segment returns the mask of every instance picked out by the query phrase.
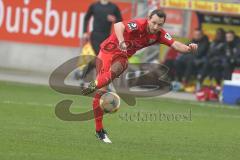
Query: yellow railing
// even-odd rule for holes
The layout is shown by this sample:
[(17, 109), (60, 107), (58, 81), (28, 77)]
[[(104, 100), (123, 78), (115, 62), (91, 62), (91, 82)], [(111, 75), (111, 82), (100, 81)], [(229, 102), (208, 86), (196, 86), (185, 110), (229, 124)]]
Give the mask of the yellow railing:
[(164, 8), (170, 8), (183, 9), (192, 10), (205, 11), (219, 13), (238, 14), (240, 14), (240, 3), (232, 3), (218, 2), (199, 0), (159, 0), (160, 2), (160, 6)]

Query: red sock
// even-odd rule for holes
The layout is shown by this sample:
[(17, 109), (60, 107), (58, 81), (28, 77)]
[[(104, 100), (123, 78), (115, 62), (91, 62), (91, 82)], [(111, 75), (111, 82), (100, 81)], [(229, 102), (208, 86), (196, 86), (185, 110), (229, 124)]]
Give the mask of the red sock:
[(97, 92), (94, 97), (93, 102), (93, 108), (94, 112), (95, 124), (96, 131), (101, 131), (99, 130), (103, 129), (103, 122), (102, 124), (103, 118), (103, 112), (101, 108), (100, 107), (100, 102), (101, 94), (102, 96), (103, 92)]

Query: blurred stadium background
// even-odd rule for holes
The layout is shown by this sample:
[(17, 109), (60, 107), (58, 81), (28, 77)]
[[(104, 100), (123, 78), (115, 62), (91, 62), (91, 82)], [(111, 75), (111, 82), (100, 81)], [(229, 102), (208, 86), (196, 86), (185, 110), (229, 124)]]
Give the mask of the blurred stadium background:
[[(0, 44), (1, 48), (0, 52), (1, 60), (0, 66), (1, 70), (0, 79), (7, 81), (13, 81), (48, 85), (48, 79), (53, 70), (71, 58), (80, 55), (82, 44), (81, 40), (83, 36), (83, 22), (85, 13), (88, 7), (93, 1), (78, 1), (65, 4), (65, 1), (40, 1), (36, 2), (30, 1), (6, 1), (2, 0), (0, 4), (1, 9), (0, 26), (1, 42)], [(240, 34), (239, 25), (240, 24), (239, 15), (240, 6), (237, 1), (196, 1), (186, 0), (180, 1), (176, 0), (168, 1), (146, 0), (138, 1), (134, 0), (128, 1), (114, 1), (120, 7), (124, 20), (137, 17), (146, 17), (149, 11), (160, 7), (165, 9), (168, 17), (164, 28), (178, 39), (187, 43), (189, 38), (191, 40), (194, 29), (201, 27), (210, 40), (214, 39), (216, 29), (220, 27), (226, 31), (233, 30), (238, 35)], [(166, 46), (155, 46), (142, 51), (130, 60), (133, 63), (151, 61), (154, 59), (158, 62), (164, 63), (165, 60), (169, 58), (167, 54), (169, 50)], [(195, 87), (190, 86), (185, 91), (195, 92)], [(181, 96), (190, 97), (195, 100), (195, 95), (189, 94)], [(234, 100), (230, 100), (226, 103), (235, 104)], [(177, 86), (181, 90), (185, 90), (178, 85)], [(91, 30), (91, 23), (89, 27), (89, 33)], [(219, 98), (222, 100), (225, 98)]]
[[(239, 127), (240, 117), (239, 113), (240, 93), (240, 72), (236, 66), (233, 72), (232, 79), (221, 81), (221, 85), (213, 102), (197, 102), (196, 81), (193, 79), (193, 90), (192, 85), (182, 88), (179, 83), (175, 84), (177, 89), (163, 96), (151, 99), (140, 99), (135, 108), (129, 108), (125, 103), (118, 114), (106, 117), (106, 124), (113, 135), (114, 146), (105, 146), (96, 142), (92, 133), (93, 129), (93, 121), (85, 122), (63, 122), (55, 117), (54, 108), (59, 101), (65, 99), (71, 99), (75, 101), (72, 109), (75, 113), (91, 110), (91, 98), (60, 94), (49, 88), (49, 77), (55, 69), (71, 58), (79, 56), (82, 50), (83, 26), (83, 19), (88, 7), (95, 0), (37, 0), (0, 0), (0, 138), (0, 159), (123, 159), (170, 159), (174, 160), (197, 159), (223, 159), (235, 160), (239, 159), (240, 133)], [(214, 40), (216, 30), (220, 27), (227, 31), (232, 30), (240, 37), (240, 0), (112, 0), (118, 5), (125, 20), (138, 17), (146, 17), (149, 11), (158, 8), (163, 8), (167, 14), (167, 21), (164, 28), (177, 39), (187, 43), (188, 39), (192, 39), (194, 29), (201, 27), (204, 33), (209, 37), (210, 41)], [(159, 111), (170, 113), (184, 113), (192, 109), (192, 122), (161, 122), (143, 123), (119, 120), (119, 115), (125, 112), (134, 113), (139, 111), (154, 112)], [(154, 46), (140, 51), (129, 61), (133, 63), (144, 62), (158, 62), (163, 63), (166, 59), (169, 49), (163, 46)], [(69, 82), (75, 85), (80, 85), (73, 72), (68, 78)], [(205, 84), (211, 87), (212, 83), (210, 80), (205, 80)], [(210, 98), (200, 98), (201, 101), (206, 101)], [(89, 32), (93, 28), (90, 23)]]

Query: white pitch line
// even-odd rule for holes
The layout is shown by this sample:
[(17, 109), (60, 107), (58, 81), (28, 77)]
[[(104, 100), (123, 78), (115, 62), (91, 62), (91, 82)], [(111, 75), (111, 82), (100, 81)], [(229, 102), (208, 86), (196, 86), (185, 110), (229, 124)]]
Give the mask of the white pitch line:
[(216, 108), (220, 108), (223, 109), (221, 108), (230, 109), (240, 109), (240, 107), (236, 105), (237, 106), (232, 106), (219, 103), (215, 104), (214, 104), (210, 102), (200, 102), (196, 101), (195, 103), (195, 101), (181, 100), (171, 99), (167, 99), (168, 102), (171, 102), (179, 104), (179, 103), (183, 103), (192, 105), (196, 105), (204, 107)]
[(27, 103), (12, 101), (4, 101), (0, 102), (0, 103), (5, 104), (9, 104), (20, 105), (35, 106), (41, 106), (52, 107), (56, 105), (52, 104), (43, 104), (35, 102), (25, 102)]
[[(49, 104), (51, 103), (47, 104), (44, 104), (36, 102), (23, 102), (9, 101), (5, 101), (7, 100), (0, 102), (0, 104), (7, 104), (20, 105), (31, 106), (35, 106), (40, 107), (38, 106), (43, 107), (41, 106), (50, 107), (56, 107), (57, 103), (59, 102), (56, 102), (56, 104)], [(76, 104), (71, 106), (73, 108), (77, 108), (79, 107), (84, 108), (88, 108), (88, 106), (84, 106), (84, 107), (79, 105), (78, 107)], [(90, 107), (92, 106), (90, 105), (89, 105)]]
[(240, 115), (238, 116), (239, 115), (235, 115), (223, 114), (225, 115), (215, 114), (211, 115), (207, 114), (193, 113), (192, 114), (192, 118), (194, 118), (194, 116), (201, 117), (208, 117), (212, 116), (210, 117), (223, 118), (231, 118), (240, 119)]
[[(56, 104), (42, 104), (35, 102), (27, 102), (27, 103), (12, 101), (4, 101), (0, 102), (0, 103), (5, 104), (23, 105), (30, 106), (42, 106), (51, 107), (55, 107)], [(221, 108), (234, 109), (238, 109), (240, 108), (236, 107), (220, 106), (212, 104), (206, 104), (202, 103), (202, 104), (202, 106), (212, 107), (217, 108)], [(223, 115), (215, 114), (217, 115), (213, 115), (214, 117), (223, 118), (233, 118), (240, 119), (240, 116), (234, 115)], [(212, 116), (212, 115), (205, 114), (193, 113), (192, 116), (207, 117)], [(197, 102), (188, 102), (189, 105), (190, 104), (197, 105), (201, 104), (201, 103)], [(178, 103), (180, 102), (183, 103), (182, 101), (176, 100), (171, 100), (171, 102)], [(187, 102), (183, 102), (186, 103), (187, 103)]]

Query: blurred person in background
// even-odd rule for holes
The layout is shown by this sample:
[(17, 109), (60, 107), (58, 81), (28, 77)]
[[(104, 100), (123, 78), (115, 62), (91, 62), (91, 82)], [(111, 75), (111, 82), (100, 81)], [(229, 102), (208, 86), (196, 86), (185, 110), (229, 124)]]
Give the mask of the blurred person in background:
[(196, 54), (181, 54), (181, 55), (176, 61), (176, 68), (177, 80), (183, 83), (184, 86), (189, 84), (190, 79), (193, 75), (197, 75), (198, 71), (198, 68), (202, 67), (202, 66), (206, 60), (207, 50), (208, 52), (209, 46), (209, 42), (208, 38), (203, 32), (201, 29), (197, 28), (198, 29), (195, 29), (193, 33), (193, 37), (190, 43), (193, 43), (198, 44), (198, 49)]
[[(111, 31), (112, 24), (115, 23), (122, 21), (122, 18), (121, 13), (117, 5), (113, 3), (108, 0), (100, 0), (90, 5), (85, 16), (84, 21), (84, 26), (83, 30), (84, 34), (83, 36), (84, 42), (90, 41), (92, 47), (94, 51), (96, 56), (98, 55), (100, 48), (100, 44), (110, 35)], [(92, 61), (84, 68), (81, 77), (82, 80), (92, 69), (96, 68), (95, 67), (95, 63), (96, 62)], [(87, 29), (91, 17), (95, 18), (94, 19), (93, 24), (93, 31), (89, 34)]]
[[(96, 55), (98, 55), (99, 50), (100, 48), (100, 44), (110, 35), (112, 24), (115, 23), (122, 21), (122, 18), (121, 13), (117, 5), (111, 2), (108, 1), (110, 0), (101, 0), (99, 1), (94, 3), (90, 5), (84, 19), (84, 38), (88, 40), (89, 38)], [(89, 21), (92, 16), (93, 16), (94, 20), (93, 25), (93, 30), (90, 36), (89, 35), (87, 31), (87, 29)]]
[(236, 35), (234, 31), (230, 30), (231, 31), (226, 32), (226, 44), (225, 53), (226, 59), (224, 59), (223, 66), (223, 76), (225, 80), (229, 80), (231, 79), (231, 75), (235, 67), (236, 67), (240, 66), (240, 41), (238, 37)]
[(220, 88), (221, 81), (223, 77), (222, 76), (222, 67), (223, 61), (226, 57), (225, 56), (225, 48), (226, 44), (225, 37), (225, 33), (224, 29), (220, 28), (219, 27), (216, 31), (215, 39), (211, 42), (209, 49), (207, 53), (206, 61), (204, 62), (203, 66), (200, 71), (197, 77), (199, 81), (199, 83), (200, 87), (204, 79), (205, 79), (208, 75), (211, 80), (214, 78), (216, 80), (218, 88), (219, 86)]
[(175, 50), (176, 49), (170, 48), (166, 54), (166, 56), (163, 63), (165, 65), (169, 68), (169, 77), (171, 81), (174, 81), (176, 78), (176, 69), (175, 62), (178, 56), (179, 58), (180, 54), (180, 53)]

